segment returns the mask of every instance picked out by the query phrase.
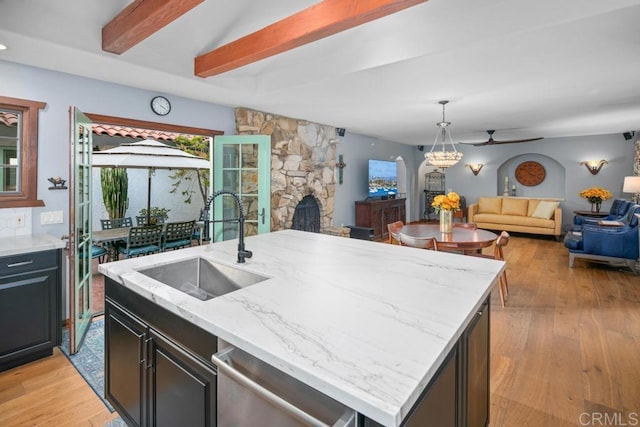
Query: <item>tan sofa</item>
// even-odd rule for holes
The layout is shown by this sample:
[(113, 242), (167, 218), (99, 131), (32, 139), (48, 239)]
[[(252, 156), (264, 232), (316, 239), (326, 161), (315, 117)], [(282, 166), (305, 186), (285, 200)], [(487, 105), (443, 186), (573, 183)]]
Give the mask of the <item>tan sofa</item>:
[(475, 222), (479, 228), (494, 230), (549, 235), (555, 236), (560, 241), (562, 225), (562, 210), (559, 206), (559, 202), (551, 200), (519, 198), (515, 197), (480, 197), (477, 203), (471, 204), (468, 208), (468, 222)]

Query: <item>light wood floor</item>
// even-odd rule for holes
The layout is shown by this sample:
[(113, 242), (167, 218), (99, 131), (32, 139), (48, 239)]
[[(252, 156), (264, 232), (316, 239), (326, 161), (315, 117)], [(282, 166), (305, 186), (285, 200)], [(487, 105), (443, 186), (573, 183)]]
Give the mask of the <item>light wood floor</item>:
[[(572, 269), (568, 268), (568, 254), (562, 243), (551, 240), (515, 237), (505, 249), (510, 294), (505, 308), (501, 308), (497, 291), (492, 296), (491, 346), (491, 426), (522, 426), (637, 425), (640, 420), (640, 277), (606, 266), (577, 261)], [(614, 422), (605, 423), (606, 417)]]
[(100, 426), (117, 417), (117, 413), (111, 413), (58, 348), (55, 348), (52, 356), (0, 373), (0, 426), (49, 426), (53, 427), (64, 426)]
[[(514, 236), (505, 250), (510, 294), (505, 308), (501, 307), (497, 291), (492, 297), (491, 340), (491, 426), (529, 426), (638, 425), (640, 409), (640, 277), (608, 267), (577, 261), (574, 269), (568, 269), (568, 256), (562, 244), (553, 240)], [(54, 356), (0, 373), (0, 426), (99, 426), (117, 416), (110, 413), (60, 351), (56, 350)], [(604, 424), (605, 416), (618, 423)]]

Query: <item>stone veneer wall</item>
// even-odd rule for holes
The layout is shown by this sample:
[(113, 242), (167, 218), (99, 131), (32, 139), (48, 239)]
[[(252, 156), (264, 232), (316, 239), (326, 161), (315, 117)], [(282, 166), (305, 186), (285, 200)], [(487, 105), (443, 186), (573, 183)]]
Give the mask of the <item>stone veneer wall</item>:
[(236, 130), (239, 135), (271, 135), (271, 231), (291, 228), (295, 208), (305, 195), (314, 195), (320, 208), (321, 233), (348, 236), (349, 228), (333, 227), (333, 219), (335, 196), (336, 133), (334, 127), (243, 108), (236, 108), (235, 112)]

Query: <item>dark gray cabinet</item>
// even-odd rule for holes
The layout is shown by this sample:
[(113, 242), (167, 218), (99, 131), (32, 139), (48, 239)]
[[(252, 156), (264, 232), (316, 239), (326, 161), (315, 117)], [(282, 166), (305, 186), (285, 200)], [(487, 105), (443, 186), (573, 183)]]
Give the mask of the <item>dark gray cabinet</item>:
[(60, 344), (61, 333), (60, 329), (61, 285), (60, 270), (61, 255), (59, 250), (48, 250), (4, 257), (0, 258), (0, 371), (8, 369), (52, 354), (53, 347)]
[(489, 424), (489, 386), (490, 336), (490, 313), (488, 301), (482, 305), (465, 331), (462, 340), (463, 367), (461, 370), (462, 374), (464, 403), (462, 416), (463, 426), (474, 427), (481, 427)]
[(192, 324), (123, 287), (107, 277), (105, 283), (105, 395), (127, 424), (135, 426), (173, 426), (177, 425), (202, 426), (215, 426), (216, 412), (216, 372), (208, 357), (217, 351), (217, 338)]
[[(489, 364), (490, 338), (489, 333), (490, 307), (487, 299), (473, 317), (462, 335), (401, 425), (408, 427), (478, 427), (487, 426), (489, 422)], [(367, 427), (380, 427), (380, 424), (361, 416), (360, 425)]]
[(150, 409), (153, 425), (171, 427), (181, 425), (196, 427), (214, 426), (216, 417), (216, 375), (213, 369), (200, 362), (188, 352), (178, 346), (152, 329), (149, 332), (150, 358), (152, 367), (150, 372), (149, 391)]
[(107, 300), (105, 304), (105, 379), (105, 395), (124, 420), (130, 425), (140, 426), (145, 425), (145, 385), (147, 378), (146, 374), (147, 368), (145, 347), (146, 343), (147, 326), (138, 319), (127, 312), (116, 304)]
[(419, 403), (405, 420), (404, 425), (408, 427), (423, 427), (427, 426), (450, 427), (454, 427), (457, 425), (458, 413), (458, 382), (457, 377), (458, 351), (457, 346), (449, 355), (428, 387), (420, 399)]

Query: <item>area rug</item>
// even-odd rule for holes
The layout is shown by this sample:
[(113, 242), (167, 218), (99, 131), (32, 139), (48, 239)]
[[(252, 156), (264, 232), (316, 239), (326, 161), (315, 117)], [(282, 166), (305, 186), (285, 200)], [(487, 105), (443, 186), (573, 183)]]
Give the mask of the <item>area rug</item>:
[(104, 396), (104, 318), (102, 317), (93, 321), (79, 350), (76, 354), (69, 355), (69, 331), (67, 327), (63, 329), (62, 343), (60, 347), (62, 351), (80, 374), (100, 398), (108, 409), (114, 413), (114, 409)]

